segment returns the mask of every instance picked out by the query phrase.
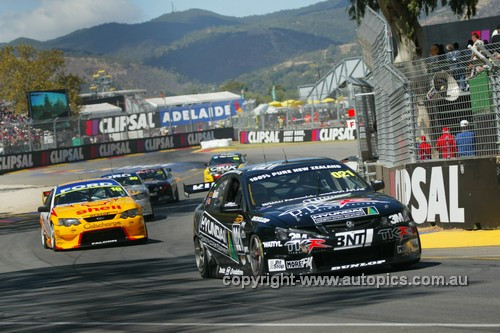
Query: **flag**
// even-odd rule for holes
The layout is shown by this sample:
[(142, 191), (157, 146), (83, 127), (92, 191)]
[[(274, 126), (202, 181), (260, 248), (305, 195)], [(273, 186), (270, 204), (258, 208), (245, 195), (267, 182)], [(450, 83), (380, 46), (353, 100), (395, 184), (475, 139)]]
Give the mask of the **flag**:
[(235, 108), (237, 112), (238, 113), (242, 113), (243, 111), (243, 110), (238, 102), (236, 100), (235, 104)]

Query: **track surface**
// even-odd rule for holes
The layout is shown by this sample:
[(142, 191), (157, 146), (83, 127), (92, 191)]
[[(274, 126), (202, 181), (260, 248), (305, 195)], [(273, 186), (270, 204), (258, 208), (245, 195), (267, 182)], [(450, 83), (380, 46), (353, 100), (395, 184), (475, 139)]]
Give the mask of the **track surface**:
[[(469, 285), (464, 287), (334, 287), (313, 287), (291, 286), (274, 289), (268, 286), (251, 289), (224, 286), (221, 280), (202, 280), (196, 270), (192, 240), (192, 211), (201, 200), (199, 196), (171, 204), (156, 207), (157, 219), (148, 223), (150, 239), (145, 245), (113, 247), (55, 253), (41, 248), (37, 215), (13, 216), (0, 221), (0, 331), (15, 332), (87, 332), (102, 331), (125, 332), (205, 331), (262, 331), (285, 332), (290, 330), (303, 332), (342, 331), (359, 331), (382, 332), (402, 329), (408, 332), (435, 331), (500, 331), (500, 288), (499, 247), (435, 250), (427, 250), (421, 263), (405, 271), (385, 269), (368, 272), (373, 275), (467, 275)], [(202, 181), (202, 165), (213, 153), (193, 153), (193, 149), (188, 149), (85, 162), (44, 168), (0, 176), (2, 184), (50, 185), (99, 175), (111, 167), (115, 169), (127, 165), (155, 163), (173, 163), (173, 174), (187, 183)], [(356, 142), (285, 145), (287, 159), (309, 156), (325, 156), (340, 159), (356, 153)], [(262, 148), (250, 146), (241, 148), (251, 163), (264, 161)], [(282, 146), (271, 145), (264, 148), (267, 160), (283, 159)]]

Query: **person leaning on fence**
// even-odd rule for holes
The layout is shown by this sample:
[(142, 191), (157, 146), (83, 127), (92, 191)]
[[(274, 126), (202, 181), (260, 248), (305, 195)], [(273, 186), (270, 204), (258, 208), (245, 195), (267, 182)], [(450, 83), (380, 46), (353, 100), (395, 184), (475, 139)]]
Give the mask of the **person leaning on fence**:
[(421, 141), (418, 147), (418, 150), (419, 160), (430, 160), (432, 157), (431, 145), (426, 141), (426, 136), (422, 135), (420, 138)]
[(443, 127), (442, 130), (443, 134), (437, 139), (436, 147), (439, 153), (439, 158), (447, 159), (456, 157), (457, 151), (457, 147), (455, 139), (453, 135), (449, 131), (449, 127)]
[(475, 136), (474, 132), (469, 129), (469, 122), (466, 120), (461, 120), (460, 126), (462, 131), (456, 135), (456, 143), (458, 148), (458, 152), (459, 156), (475, 156)]

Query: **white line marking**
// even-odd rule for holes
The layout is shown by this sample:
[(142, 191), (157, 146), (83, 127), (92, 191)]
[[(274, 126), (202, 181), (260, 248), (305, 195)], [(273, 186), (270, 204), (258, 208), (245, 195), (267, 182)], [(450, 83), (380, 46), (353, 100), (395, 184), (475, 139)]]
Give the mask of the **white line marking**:
[(181, 323), (168, 322), (150, 323), (126, 322), (54, 322), (32, 321), (27, 322), (21, 321), (17, 322), (13, 321), (1, 321), (0, 325), (41, 325), (58, 326), (69, 325), (94, 326), (98, 325), (105, 326), (123, 326), (127, 325), (140, 326), (200, 326), (223, 327), (298, 327), (384, 327), (442, 327), (465, 328), (499, 328), (500, 324), (476, 324), (440, 323), (367, 323)]

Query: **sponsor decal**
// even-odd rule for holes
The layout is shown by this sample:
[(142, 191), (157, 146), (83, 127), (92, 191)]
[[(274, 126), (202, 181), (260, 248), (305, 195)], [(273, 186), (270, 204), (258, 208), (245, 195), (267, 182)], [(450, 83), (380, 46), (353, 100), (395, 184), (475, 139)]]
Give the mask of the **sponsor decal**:
[(106, 182), (98, 181), (96, 182), (85, 182), (74, 184), (70, 184), (65, 186), (61, 186), (57, 188), (56, 195), (62, 194), (65, 193), (72, 191), (86, 189), (102, 187), (111, 187), (119, 185), (114, 181), (110, 182)]
[(243, 254), (244, 252), (243, 242), (242, 239), (242, 235), (244, 235), (244, 232), (240, 223), (234, 223), (232, 226), (232, 239), (237, 253), (239, 254)]
[(85, 158), (83, 154), (83, 149), (82, 147), (78, 147), (76, 148), (64, 149), (51, 151), (50, 156), (50, 163), (53, 164), (71, 162), (78, 161), (86, 159)]
[(258, 216), (253, 216), (251, 220), (252, 221), (258, 222), (261, 223), (266, 223), (270, 221), (270, 219), (268, 218), (266, 218)]
[(27, 154), (24, 154), (4, 156), (0, 156), (0, 170), (19, 169), (32, 167), (34, 166), (33, 162), (33, 158), (31, 153)]
[(230, 267), (225, 267), (227, 268), (220, 267), (219, 270), (219, 274), (230, 275), (236, 275), (241, 276), (244, 274), (242, 270)]
[(365, 262), (352, 264), (337, 266), (335, 266), (331, 268), (331, 271), (343, 270), (357, 268), (368, 267), (373, 266), (380, 265), (386, 262), (386, 260), (379, 260), (375, 261)]
[(127, 154), (131, 154), (132, 152), (129, 146), (130, 141), (122, 141), (124, 142), (112, 143), (104, 144), (100, 144), (98, 149), (100, 158), (101, 157), (105, 157), (121, 155)]
[(411, 227), (403, 226), (399, 227), (382, 229), (378, 231), (378, 235), (381, 235), (383, 241), (384, 240), (401, 239), (406, 235), (412, 235), (413, 231)]
[(281, 131), (249, 131), (247, 137), (248, 143), (277, 143), (281, 142), (280, 137), (280, 135)]
[[(410, 207), (413, 219), (416, 223), (435, 222), (437, 218), (442, 223), (465, 223), (465, 208), (459, 206), (458, 165), (452, 165), (448, 166), (439, 166), (433, 167), (429, 170), (422, 167), (416, 167), (411, 174), (405, 169), (396, 171), (394, 186), (395, 192), (391, 193), (405, 205)], [(446, 182), (443, 173), (446, 168), (448, 172), (448, 178)], [(417, 204), (410, 204), (410, 199)]]
[(325, 213), (311, 215), (311, 217), (315, 223), (319, 224), (324, 223), (347, 219), (352, 218), (369, 215), (375, 215), (380, 214), (376, 208), (376, 207), (371, 206), (369, 207), (362, 207), (343, 210), (327, 212)]
[(286, 271), (285, 260), (281, 259), (270, 259), (269, 258), (268, 263), (269, 272)]
[(346, 128), (324, 128), (326, 129), (321, 129), (319, 132), (319, 141), (327, 141), (348, 140), (353, 140), (355, 139), (354, 134), (354, 129)]
[(287, 130), (283, 131), (283, 142), (303, 142), (304, 140), (305, 135), (306, 135), (304, 130)]
[(281, 241), (266, 241), (268, 242), (263, 242), (263, 247), (266, 248), (273, 248), (282, 247), (282, 245)]
[(146, 139), (144, 139), (144, 150), (147, 152), (152, 151), (156, 151), (165, 149), (174, 148), (175, 147), (173, 139), (173, 136), (164, 136), (162, 137), (158, 137)]
[(286, 269), (298, 269), (307, 268), (312, 269), (313, 267), (312, 262), (313, 264), (313, 257), (309, 257), (298, 260), (286, 261)]
[(121, 222), (117, 221), (112, 221), (110, 222), (92, 222), (84, 224), (84, 228), (87, 229), (108, 228), (111, 227), (116, 227), (121, 226)]
[(242, 215), (239, 215), (235, 217), (234, 222), (235, 223), (239, 223), (243, 222), (244, 218)]
[[(288, 169), (281, 170), (272, 172), (265, 174), (263, 174), (249, 178), (249, 181), (252, 182), (258, 181), (274, 177), (288, 174), (292, 174), (304, 172), (309, 171), (329, 169), (336, 169), (341, 168), (341, 165), (332, 164), (330, 165), (320, 165), (303, 167)], [(255, 169), (255, 168), (251, 170), (262, 170), (260, 169)]]
[(141, 130), (146, 129), (155, 128), (156, 126), (153, 119), (154, 113), (138, 113), (134, 114), (112, 117), (103, 118), (99, 120), (99, 130), (101, 134), (107, 134), (123, 132)]
[(288, 252), (292, 254), (297, 253), (305, 253), (310, 254), (314, 249), (318, 249), (331, 248), (331, 246), (324, 244), (325, 240), (323, 239), (295, 239), (286, 242), (285, 245), (287, 248)]
[(116, 243), (118, 241), (115, 239), (111, 240), (107, 240), (103, 241), (92, 242), (91, 245), (100, 245), (112, 243)]
[(102, 205), (104, 206), (93, 207), (89, 207), (86, 209), (77, 211), (76, 214), (78, 215), (82, 215), (87, 213), (104, 211), (111, 210), (122, 210), (121, 206), (119, 205), (110, 205), (112, 206)]
[(226, 172), (230, 170), (235, 170), (237, 169), (237, 165), (231, 164), (227, 164), (223, 165), (219, 165), (214, 167), (210, 167), (209, 170), (211, 172)]
[(244, 101), (240, 99), (233, 102), (229, 101), (219, 102), (207, 104), (200, 104), (188, 106), (171, 108), (169, 109), (162, 108), (160, 112), (161, 122), (161, 126), (169, 126), (169, 124), (176, 125), (187, 125), (194, 121), (197, 122), (204, 122), (215, 121), (225, 119), (231, 116), (235, 116), (236, 114), (237, 105), (239, 105)]
[[(214, 218), (208, 213), (204, 212), (198, 227), (200, 236), (206, 245), (236, 262), (238, 262), (238, 256), (235, 247), (232, 234), (230, 230)], [(236, 247), (243, 251), (243, 247), (241, 245), (241, 239), (237, 241)], [(233, 226), (241, 227), (239, 225), (235, 224)]]
[(197, 145), (201, 143), (199, 142), (214, 140), (215, 136), (214, 131), (206, 131), (202, 132), (198, 132), (192, 133), (187, 134), (187, 141), (188, 145)]
[(405, 220), (402, 213), (399, 213), (391, 215), (388, 218), (391, 224), (395, 224), (403, 222), (406, 222), (403, 220)]
[(344, 232), (337, 233), (335, 234), (336, 244), (334, 250), (343, 250), (355, 248), (371, 246), (373, 238), (373, 229), (368, 229), (364, 230), (360, 230)]
[(325, 197), (320, 197), (307, 199), (302, 202), (303, 203), (293, 207), (293, 208), (279, 214), (279, 216), (290, 215), (296, 218), (301, 217), (305, 215), (310, 215), (314, 213), (319, 213), (323, 212), (330, 211), (337, 208), (341, 208), (345, 206), (365, 206), (366, 204), (385, 203), (389, 203), (388, 201), (384, 201), (376, 200), (368, 198), (350, 199), (336, 200), (330, 200), (337, 197), (333, 196), (327, 196)]

